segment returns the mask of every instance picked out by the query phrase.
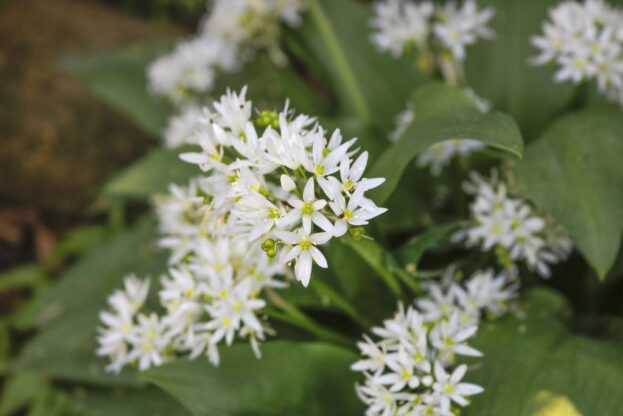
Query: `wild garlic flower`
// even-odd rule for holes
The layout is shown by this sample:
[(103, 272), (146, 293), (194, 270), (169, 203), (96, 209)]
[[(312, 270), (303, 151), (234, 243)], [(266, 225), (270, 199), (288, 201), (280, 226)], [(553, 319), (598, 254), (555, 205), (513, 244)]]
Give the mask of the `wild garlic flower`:
[[(417, 166), (423, 168), (428, 167), (432, 176), (439, 176), (447, 165), (456, 157), (465, 157), (473, 153), (486, 147), (485, 144), (479, 141), (470, 139), (451, 139), (436, 144), (422, 151), (418, 156), (416, 162)], [(389, 141), (396, 141), (403, 135), (407, 128), (415, 119), (416, 115), (413, 107), (407, 104), (407, 108), (396, 117), (396, 126), (389, 136)], [(490, 103), (482, 98), (477, 96), (471, 89), (466, 89), (465, 92), (469, 97), (473, 99), (478, 109), (484, 113), (490, 111)]]
[(380, 339), (375, 341), (365, 334), (364, 341), (357, 343), (363, 357), (352, 365), (352, 370), (364, 373), (365, 383), (356, 387), (362, 401), (368, 405), (367, 415), (413, 414), (418, 415), (454, 415), (457, 406), (466, 406), (469, 401), (465, 398), (483, 391), (481, 387), (462, 381), (467, 369), (467, 365), (456, 363), (459, 356), (482, 356), (479, 351), (468, 345), (467, 341), (475, 335), (482, 313), (489, 312), (497, 315), (503, 312), (508, 301), (516, 296), (516, 286), (509, 281), (506, 275), (494, 276), (491, 271), (477, 271), (463, 286), (454, 280), (454, 268), (449, 268), (442, 282), (430, 282), (427, 286), (428, 295), (418, 299), (415, 306), (404, 307), (401, 303), (394, 317), (385, 321), (382, 326), (372, 328), (372, 333)]
[(213, 87), (218, 71), (231, 72), (236, 70), (253, 55), (254, 51), (260, 48), (268, 49), (270, 56), (281, 64), (285, 58), (277, 45), (280, 22), (296, 27), (300, 22), (300, 13), (303, 8), (303, 0), (214, 0), (210, 10), (204, 18), (199, 32), (196, 36), (178, 43), (171, 53), (161, 56), (148, 67), (148, 75), (150, 88), (153, 93), (165, 96), (175, 103), (182, 104), (191, 101), (198, 94), (209, 92)]
[(277, 276), (284, 274), (284, 267), (241, 241), (233, 241), (225, 237), (213, 238), (203, 235), (200, 241), (200, 248), (169, 270), (169, 274), (161, 277), (160, 302), (162, 313), (139, 314), (147, 295), (149, 280), (141, 281), (132, 276), (125, 279), (125, 290), (113, 293), (109, 299), (110, 310), (100, 313), (102, 326), (99, 331), (97, 354), (111, 359), (107, 370), (118, 373), (125, 365), (136, 363), (141, 370), (173, 360), (179, 355), (187, 354), (192, 358), (206, 356), (214, 365), (218, 365), (220, 360), (218, 346), (222, 344), (231, 345), (235, 338), (248, 339), (258, 359), (261, 355), (259, 344), (272, 331), (260, 314), (265, 305), (261, 295), (266, 288), (282, 288), (287, 284)]
[(465, 241), (467, 246), (479, 246), (485, 251), (495, 250), (499, 263), (512, 271), (516, 270), (515, 262), (524, 261), (530, 270), (534, 270), (543, 277), (550, 277), (550, 265), (565, 260), (569, 255), (573, 246), (568, 234), (557, 225), (540, 215), (524, 200), (510, 196), (506, 185), (498, 179), (495, 173), (488, 181), (472, 171), (469, 181), (464, 184), (464, 191), (476, 197), (470, 206), (471, 216), (471, 223), (467, 228), (457, 231), (453, 236), (454, 241)]
[[(367, 160), (367, 152), (359, 153), (354, 147), (356, 139), (344, 140), (339, 129), (330, 134), (312, 117), (302, 114), (296, 115), (286, 107), (283, 111), (263, 110), (253, 114), (251, 101), (246, 99), (246, 88), (239, 93), (229, 92), (202, 113), (208, 117), (197, 132), (198, 152), (181, 154), (182, 160), (198, 165), (207, 175), (201, 182), (203, 191), (207, 196), (204, 209), (210, 212), (207, 218), (216, 218), (226, 234), (262, 249), (270, 259), (277, 256), (284, 264), (294, 264), (295, 277), (306, 286), (310, 281), (313, 262), (322, 267), (329, 266), (318, 247), (350, 231), (360, 237), (362, 226), (386, 211), (365, 196), (366, 192), (381, 185), (385, 179), (364, 177)], [(185, 252), (180, 242), (179, 253)]]
[(187, 105), (182, 108), (178, 114), (170, 118), (163, 135), (164, 137), (164, 144), (166, 148), (176, 148), (186, 144), (196, 144), (196, 136), (195, 132), (201, 127), (201, 121), (203, 114), (201, 108), (195, 105)]
[(584, 81), (595, 81), (600, 92), (623, 105), (623, 9), (615, 9), (602, 0), (586, 0), (582, 3), (572, 1), (564, 1), (549, 11), (549, 20), (543, 24), (543, 33), (532, 38), (533, 45), (540, 50), (540, 54), (532, 59), (536, 65), (554, 64), (557, 69), (553, 79), (557, 82), (570, 82), (578, 84)]
[(382, 51), (397, 57), (409, 52), (415, 52), (419, 58), (421, 69), (429, 73), (437, 65), (447, 82), (457, 85), (462, 77), (462, 63), (466, 57), (466, 47), (475, 43), (480, 39), (487, 39), (493, 37), (493, 31), (486, 26), (494, 14), (494, 9), (490, 7), (479, 10), (474, 0), (463, 1), (460, 7), (454, 1), (441, 6), (428, 1), (418, 2), (411, 0), (385, 0), (376, 3), (374, 7), (375, 15), (371, 23), (374, 30), (371, 41)]

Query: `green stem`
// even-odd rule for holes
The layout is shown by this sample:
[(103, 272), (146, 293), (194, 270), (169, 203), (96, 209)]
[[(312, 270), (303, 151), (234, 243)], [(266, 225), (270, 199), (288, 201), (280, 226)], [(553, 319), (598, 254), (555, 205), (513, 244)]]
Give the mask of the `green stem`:
[(330, 22), (324, 13), (322, 7), (317, 0), (309, 0), (307, 2), (312, 19), (320, 34), (322, 40), (335, 66), (336, 71), (348, 94), (350, 101), (358, 116), (365, 120), (369, 119), (370, 113), (361, 90), (358, 85), (357, 81), (351, 68), (336, 37)]
[(356, 240), (349, 236), (344, 236), (340, 241), (352, 248), (355, 253), (359, 255), (359, 257), (375, 271), (375, 274), (381, 278), (396, 297), (401, 298), (403, 293), (400, 285), (393, 274), (388, 268), (384, 267), (378, 259), (375, 259), (375, 254), (371, 247), (366, 247), (366, 244), (370, 245), (374, 244), (377, 248), (376, 243), (372, 242), (367, 243), (362, 240)]
[(370, 324), (363, 319), (352, 304), (319, 278), (312, 278), (310, 285), (321, 296), (326, 296), (331, 303), (343, 312), (363, 329), (369, 328)]
[(397, 268), (396, 273), (400, 280), (416, 295), (420, 295), (424, 293), (422, 289), (416, 281), (415, 281), (413, 276), (405, 271)]
[(312, 320), (295, 306), (289, 303), (279, 296), (274, 291), (270, 290), (267, 293), (268, 297), (274, 305), (283, 311), (283, 313), (272, 309), (266, 309), (265, 312), (268, 316), (282, 321), (298, 327), (307, 331), (322, 340), (350, 348), (353, 346), (353, 342), (347, 337), (338, 332), (332, 330), (321, 326)]

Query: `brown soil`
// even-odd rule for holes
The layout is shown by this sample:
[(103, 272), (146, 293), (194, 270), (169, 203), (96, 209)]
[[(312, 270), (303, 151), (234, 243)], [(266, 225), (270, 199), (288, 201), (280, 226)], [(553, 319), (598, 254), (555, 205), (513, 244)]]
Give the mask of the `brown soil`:
[[(145, 22), (96, 1), (74, 0), (7, 0), (0, 3), (0, 223), (0, 231), (10, 229), (11, 246), (19, 246), (18, 230), (22, 229), (24, 236), (31, 236), (35, 228), (53, 229), (53, 234), (84, 219), (83, 213), (103, 183), (111, 174), (141, 155), (154, 141), (94, 97), (79, 84), (60, 72), (55, 65), (60, 57), (81, 53), (91, 53), (149, 39), (170, 36), (174, 31), (169, 27)], [(25, 210), (30, 221), (6, 224), (13, 218), (23, 218), (16, 213)], [(0, 250), (6, 255), (7, 241), (0, 233)], [(0, 258), (0, 270), (6, 263), (7, 258)]]

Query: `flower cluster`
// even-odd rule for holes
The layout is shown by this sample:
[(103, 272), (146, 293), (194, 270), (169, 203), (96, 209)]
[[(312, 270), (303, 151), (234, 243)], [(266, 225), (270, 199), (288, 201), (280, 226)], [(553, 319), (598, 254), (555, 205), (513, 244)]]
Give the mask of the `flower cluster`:
[(365, 196), (365, 192), (382, 184), (383, 179), (368, 179), (363, 176), (367, 162), (367, 153), (353, 148), (356, 138), (343, 142), (339, 129), (334, 131), (327, 141), (326, 132), (316, 120), (306, 115), (296, 115), (286, 107), (282, 112), (263, 110), (253, 115), (253, 106), (244, 89), (239, 93), (228, 92), (210, 108), (190, 108), (171, 133), (170, 143), (195, 143), (199, 152), (182, 154), (182, 159), (199, 165), (207, 175), (190, 180), (187, 186), (170, 185), (169, 194), (153, 198), (161, 232), (160, 246), (169, 250), (169, 276), (161, 277), (160, 304), (165, 311), (163, 315), (138, 313), (147, 295), (148, 282), (140, 282), (133, 277), (126, 279), (125, 291), (117, 291), (109, 299), (111, 309), (102, 313), (98, 354), (110, 358), (109, 370), (117, 372), (125, 365), (136, 362), (141, 370), (186, 353), (192, 358), (206, 354), (215, 365), (219, 362), (218, 344), (224, 342), (229, 346), (236, 337), (248, 340), (259, 357), (259, 344), (271, 330), (258, 316), (265, 304), (262, 298), (265, 291), (282, 288), (287, 284), (277, 277), (289, 275), (286, 265), (294, 263), (294, 276), (307, 287), (314, 263), (326, 268), (328, 264), (319, 246), (350, 231), (358, 238), (363, 234), (362, 226), (385, 211)]
[(464, 240), (468, 246), (480, 245), (485, 252), (494, 249), (501, 264), (512, 271), (516, 270), (515, 262), (524, 261), (531, 270), (536, 270), (542, 277), (550, 277), (550, 265), (562, 261), (568, 257), (572, 249), (572, 243), (567, 233), (557, 225), (537, 214), (527, 202), (519, 198), (511, 197), (505, 184), (497, 179), (495, 172), (489, 180), (483, 178), (473, 171), (470, 176), (471, 181), (467, 181), (464, 186), (466, 193), (476, 196), (470, 207), (472, 221), (468, 228), (457, 231), (453, 236), (454, 241)]
[(378, 207), (365, 196), (365, 192), (382, 184), (385, 179), (379, 178), (369, 179), (364, 177), (368, 156), (367, 151), (357, 155), (358, 150), (353, 147), (356, 139), (343, 141), (340, 131), (336, 130), (329, 136), (314, 118), (302, 114), (296, 115), (286, 107), (282, 112), (263, 110), (253, 117), (251, 101), (246, 100), (244, 88), (240, 94), (229, 92), (216, 102), (213, 109), (205, 109), (201, 127), (195, 134), (202, 151), (182, 154), (182, 160), (199, 165), (209, 176), (203, 180), (206, 192), (211, 196), (210, 208), (213, 216), (221, 219), (226, 233), (262, 249), (270, 259), (277, 256), (283, 264), (294, 262), (295, 277), (306, 286), (309, 282), (313, 263), (327, 268), (326, 259), (317, 247), (350, 231), (359, 237), (362, 231), (360, 227), (387, 210)]
[(99, 347), (97, 353), (110, 359), (109, 371), (118, 372), (126, 365), (136, 363), (141, 370), (173, 359), (179, 354), (189, 354), (191, 359), (205, 354), (215, 366), (219, 363), (218, 345), (223, 342), (230, 346), (236, 337), (247, 339), (258, 357), (260, 356), (259, 344), (271, 330), (257, 315), (266, 304), (261, 296), (266, 288), (276, 289), (284, 287), (286, 282), (277, 278), (285, 273), (283, 265), (271, 260), (257, 249), (253, 250), (245, 242), (212, 232), (208, 212), (202, 209), (203, 198), (195, 180), (187, 187), (171, 186), (171, 196), (157, 198), (160, 227), (165, 236), (160, 240), (160, 244), (171, 249), (169, 274), (161, 277), (160, 303), (164, 313), (160, 315), (139, 313), (148, 294), (149, 280), (140, 281), (131, 275), (125, 278), (125, 290), (118, 290), (109, 297), (110, 309), (99, 314), (102, 325), (98, 339)]
[(583, 81), (595, 80), (600, 92), (623, 105), (623, 10), (613, 8), (601, 0), (585, 0), (585, 2), (565, 1), (549, 11), (549, 20), (543, 24), (543, 33), (532, 38), (532, 43), (540, 50), (540, 54), (533, 59), (534, 63), (540, 65), (555, 63), (558, 69), (554, 77), (556, 82), (570, 81), (577, 84)]
[[(419, 167), (423, 168), (428, 167), (432, 175), (436, 176), (440, 175), (442, 171), (455, 157), (460, 156), (464, 157), (484, 148), (485, 144), (479, 141), (470, 139), (451, 139), (433, 145), (423, 151), (419, 154), (416, 162)], [(397, 141), (415, 119), (415, 111), (409, 104), (406, 109), (397, 116), (395, 120), (396, 126), (389, 136), (389, 141)], [(474, 102), (477, 108), (484, 113), (490, 111), (490, 103), (478, 96), (470, 89), (466, 89), (465, 92)]]
[(202, 111), (200, 107), (195, 105), (185, 105), (178, 113), (170, 118), (164, 132), (164, 145), (168, 148), (176, 148), (185, 144), (196, 144), (194, 132), (200, 127), (200, 122), (202, 115)]
[(466, 343), (476, 333), (481, 313), (487, 311), (497, 315), (505, 311), (505, 302), (514, 297), (516, 288), (508, 282), (506, 275), (494, 276), (491, 271), (477, 272), (463, 286), (456, 283), (452, 277), (455, 269), (449, 268), (443, 283), (432, 283), (427, 287), (429, 295), (418, 300), (415, 306), (404, 308), (402, 304), (393, 318), (385, 321), (383, 327), (376, 327), (371, 330), (381, 340), (373, 341), (368, 335), (358, 345), (363, 358), (352, 366), (353, 370), (361, 372), (365, 375), (365, 383), (356, 387), (359, 397), (368, 406), (367, 415), (454, 415), (453, 411), (456, 406), (465, 406), (469, 403), (467, 397), (484, 391), (481, 387), (462, 381), (468, 367), (464, 364), (457, 365), (457, 356), (482, 356), (480, 352)]
[(474, 44), (479, 38), (491, 38), (494, 34), (486, 25), (494, 14), (493, 8), (478, 9), (474, 0), (465, 0), (460, 8), (455, 2), (449, 2), (442, 7), (427, 1), (417, 3), (411, 0), (385, 0), (374, 4), (375, 15), (371, 24), (375, 31), (372, 37), (373, 42), (380, 50), (388, 52), (397, 57), (408, 51), (419, 53), (421, 68), (427, 71), (431, 70), (436, 61), (442, 73), (448, 82), (456, 83), (462, 68), (461, 64), (465, 59), (467, 46)]
[(266, 48), (276, 61), (283, 62), (284, 58), (277, 45), (280, 22), (293, 26), (300, 24), (299, 14), (303, 7), (302, 0), (213, 0), (210, 12), (203, 20), (202, 26), (198, 34), (190, 39), (180, 42), (171, 53), (161, 57), (151, 64), (148, 70), (150, 88), (154, 93), (165, 96), (174, 102), (181, 103), (188, 100), (192, 93), (203, 93), (211, 90), (217, 71), (233, 71), (240, 67), (242, 63), (249, 59), (258, 48)]

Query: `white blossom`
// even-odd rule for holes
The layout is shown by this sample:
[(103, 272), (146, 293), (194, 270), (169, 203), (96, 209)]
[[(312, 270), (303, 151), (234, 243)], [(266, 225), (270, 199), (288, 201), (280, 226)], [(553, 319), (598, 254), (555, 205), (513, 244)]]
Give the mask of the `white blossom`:
[(586, 81), (595, 81), (600, 92), (609, 98), (623, 104), (623, 9), (615, 9), (602, 0), (586, 0), (582, 3), (574, 1), (563, 1), (549, 11), (549, 18), (542, 26), (542, 34), (532, 37), (532, 43), (541, 52), (531, 60), (537, 65), (554, 64), (557, 69), (553, 79), (557, 82), (570, 82), (576, 84)]
[(537, 214), (527, 202), (519, 198), (511, 197), (505, 184), (497, 179), (495, 175), (488, 181), (475, 173), (471, 173), (469, 182), (464, 185), (465, 192), (476, 196), (470, 207), (472, 215), (471, 225), (453, 234), (454, 241), (465, 241), (468, 246), (480, 246), (484, 251), (497, 250), (498, 260), (507, 268), (516, 271), (515, 261), (523, 261), (532, 270), (536, 270), (542, 277), (550, 277), (550, 265), (565, 260), (572, 250), (572, 243), (567, 233), (551, 221)]

